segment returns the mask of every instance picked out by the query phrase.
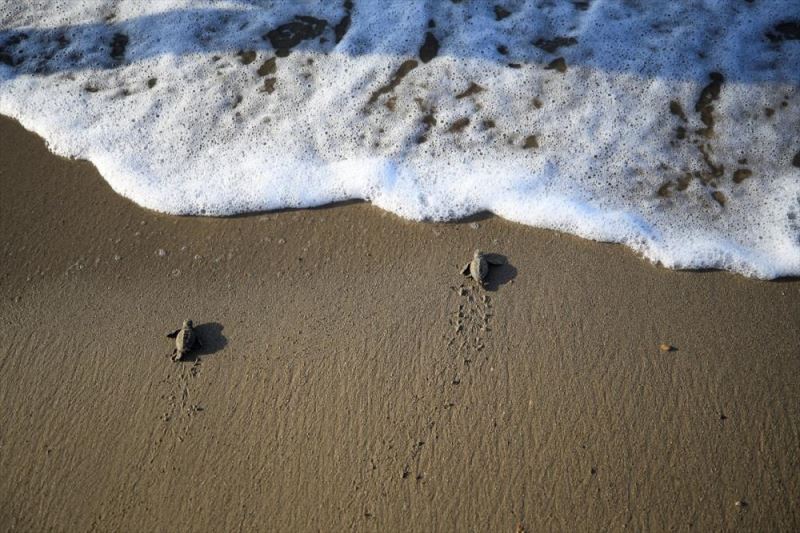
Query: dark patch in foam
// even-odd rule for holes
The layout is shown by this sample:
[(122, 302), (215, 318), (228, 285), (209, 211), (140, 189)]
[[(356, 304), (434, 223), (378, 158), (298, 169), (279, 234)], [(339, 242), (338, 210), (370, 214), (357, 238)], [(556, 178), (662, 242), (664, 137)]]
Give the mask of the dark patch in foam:
[(679, 178), (677, 183), (676, 190), (681, 191), (686, 190), (689, 186), (694, 177), (691, 172), (685, 172), (683, 176)]
[(680, 191), (686, 190), (694, 177), (691, 172), (686, 171), (683, 176), (677, 179), (677, 183), (672, 181), (668, 181), (661, 185), (657, 191), (658, 196), (667, 198), (672, 196), (673, 190)]
[(464, 117), (455, 121), (448, 129), (448, 133), (459, 133), (463, 131), (470, 123), (470, 119), (468, 117)]
[(555, 53), (559, 48), (572, 46), (578, 43), (577, 38), (571, 37), (555, 37), (551, 39), (538, 39), (532, 44), (535, 46), (549, 53)]
[[(688, 120), (683, 108), (679, 102), (675, 100), (671, 100), (669, 104), (669, 110), (671, 114), (679, 117), (683, 122), (687, 122)], [(675, 131), (676, 131), (676, 137), (678, 140), (682, 140), (686, 139), (687, 131), (685, 126), (678, 126)]]
[(265, 78), (261, 92), (266, 92), (267, 94), (271, 94), (274, 92), (277, 79), (275, 78)]
[(401, 64), (388, 83), (374, 91), (369, 98), (368, 105), (375, 103), (382, 95), (387, 94), (394, 90), (411, 71), (419, 65), (418, 61), (414, 60), (406, 60)]
[(784, 21), (775, 25), (772, 31), (766, 32), (765, 36), (773, 43), (777, 43), (786, 40), (800, 40), (800, 21)]
[(661, 197), (671, 197), (672, 193), (671, 188), (674, 184), (670, 181), (661, 185), (657, 191), (657, 195)]
[[(694, 109), (700, 114), (700, 119), (707, 126), (694, 132), (702, 138), (692, 141), (697, 147), (708, 170), (704, 172), (687, 173), (684, 179), (680, 181), (677, 190), (684, 190), (694, 176), (699, 179), (707, 186), (717, 187), (717, 180), (725, 174), (725, 166), (714, 162), (712, 158), (713, 148), (711, 144), (704, 142), (702, 139), (713, 139), (715, 122), (713, 114), (714, 110), (713, 102), (719, 98), (724, 80), (723, 74), (713, 71), (709, 76), (711, 81), (703, 88)], [(679, 117), (682, 121), (687, 122), (687, 117), (680, 103), (675, 100), (671, 100), (669, 106), (670, 113)], [(740, 183), (752, 175), (750, 169), (738, 169), (733, 174), (734, 183)], [(681, 125), (676, 128), (676, 136), (678, 140), (684, 140), (687, 136), (687, 128)], [(659, 188), (658, 195), (663, 196), (668, 195), (671, 182)], [(720, 192), (714, 197), (721, 205), (725, 205), (726, 197)], [(746, 160), (740, 160), (739, 164), (746, 164)]]
[(67, 47), (71, 42), (71, 41), (64, 33), (60, 33), (56, 39), (58, 46), (59, 49), (63, 49)]
[(433, 33), (429, 31), (426, 34), (424, 42), (419, 51), (420, 60), (424, 63), (428, 63), (438, 55), (440, 45)]
[(251, 64), (256, 58), (256, 52), (253, 50), (249, 50), (245, 51), (239, 51), (237, 54), (239, 60), (242, 64), (247, 65)]
[[(8, 38), (4, 44), (0, 47), (0, 62), (11, 67), (17, 67), (25, 62), (25, 58), (20, 56), (14, 59), (14, 53), (17, 52), (16, 47), (20, 45), (24, 41), (28, 40), (28, 33), (17, 33)], [(12, 48), (14, 50), (8, 50), (8, 48)]]
[(498, 22), (508, 17), (512, 14), (510, 11), (499, 5), (494, 5), (494, 11), (495, 17)]
[(418, 106), (420, 111), (424, 114), (421, 120), (423, 128), (423, 133), (416, 138), (417, 144), (421, 144), (427, 141), (428, 139), (427, 135), (432, 128), (436, 126), (438, 122), (435, 116), (436, 108), (432, 106), (429, 108), (427, 103), (422, 97), (415, 97), (414, 100)]
[(718, 99), (720, 94), (722, 85), (724, 82), (724, 76), (718, 72), (713, 72), (709, 75), (711, 82), (703, 88), (695, 106), (695, 111), (701, 114), (701, 120), (707, 127), (696, 132), (707, 138), (713, 136), (714, 124), (713, 110), (714, 112), (713, 102)]
[(462, 92), (455, 96), (456, 99), (462, 99), (472, 95), (480, 93), (486, 90), (483, 87), (473, 82), (471, 82), (468, 88)]
[(687, 117), (680, 103), (676, 100), (672, 100), (669, 104), (669, 109), (671, 114), (678, 116), (681, 120), (685, 122), (687, 121)]
[(724, 165), (719, 164), (715, 164), (711, 158), (711, 147), (708, 145), (698, 144), (698, 149), (701, 153), (703, 159), (710, 171), (701, 175), (701, 179), (706, 183), (713, 183), (713, 178), (723, 177), (725, 169)]
[(147, 87), (150, 89), (154, 88), (156, 86), (157, 82), (157, 78), (149, 78), (147, 82)]
[(422, 123), (426, 125), (429, 129), (430, 128), (434, 127), (437, 123), (437, 121), (433, 113), (434, 110), (430, 110), (432, 111), (426, 115), (422, 118)]
[(753, 173), (750, 169), (741, 168), (734, 171), (733, 176), (733, 181), (738, 184), (751, 177)]
[(792, 165), (795, 167), (800, 168), (800, 151), (798, 151), (795, 155), (792, 161)]
[(539, 147), (538, 141), (536, 135), (530, 135), (525, 138), (522, 148), (525, 149), (534, 149)]
[(277, 57), (287, 57), (293, 48), (300, 44), (301, 42), (319, 37), (324, 31), (329, 23), (325, 20), (309, 16), (296, 16), (294, 21), (281, 25), (265, 34), (262, 38), (269, 41), (275, 49)]
[(277, 71), (276, 57), (272, 57), (264, 62), (257, 70), (257, 74), (261, 77), (273, 74)]
[(552, 61), (543, 68), (546, 70), (555, 70), (561, 73), (565, 73), (567, 70), (567, 65), (565, 60), (562, 56)]
[[(725, 76), (718, 72), (713, 72), (709, 75), (711, 82), (702, 89), (694, 110), (700, 114), (700, 118), (706, 127), (695, 132), (703, 138), (713, 138), (715, 122), (713, 114), (714, 110), (713, 102), (719, 99)], [(696, 141), (697, 147), (709, 171), (695, 174), (705, 185), (717, 188), (717, 180), (725, 174), (725, 166), (714, 162), (711, 156), (713, 149), (711, 144), (705, 144), (701, 141)], [(720, 191), (712, 191), (711, 196), (722, 206), (726, 206), (727, 197)], [(741, 169), (734, 173), (734, 182), (738, 183), (750, 175), (748, 169)]]
[(0, 63), (13, 67), (16, 66), (14, 59), (11, 53), (7, 52), (4, 47), (0, 47)]
[(353, 2), (350, 0), (346, 0), (343, 4), (345, 11), (345, 15), (334, 27), (335, 43), (338, 44), (344, 37), (349, 30), (352, 18), (352, 10), (354, 6)]
[(120, 60), (124, 59), (125, 52), (128, 44), (129, 40), (128, 36), (122, 33), (115, 33), (112, 38), (110, 55), (112, 59), (116, 60)]

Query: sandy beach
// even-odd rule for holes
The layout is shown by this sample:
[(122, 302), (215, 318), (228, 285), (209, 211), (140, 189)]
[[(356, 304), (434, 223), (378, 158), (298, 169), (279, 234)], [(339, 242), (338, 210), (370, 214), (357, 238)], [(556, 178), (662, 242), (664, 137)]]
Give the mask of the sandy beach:
[[(52, 156), (42, 140), (8, 118), (0, 118), (0, 237), (0, 529), (7, 531), (619, 531), (792, 531), (800, 528), (800, 288), (796, 280), (762, 282), (723, 272), (678, 272), (654, 266), (622, 247), (513, 224), (491, 216), (450, 224), (412, 223), (363, 203), (220, 219), (167, 216), (144, 210), (113, 192), (91, 164)], [(488, 290), (482, 291), (458, 272), (476, 247), (505, 255), (509, 264), (491, 272)], [(192, 361), (171, 362), (172, 342), (164, 336), (187, 318), (194, 319), (204, 344)]]

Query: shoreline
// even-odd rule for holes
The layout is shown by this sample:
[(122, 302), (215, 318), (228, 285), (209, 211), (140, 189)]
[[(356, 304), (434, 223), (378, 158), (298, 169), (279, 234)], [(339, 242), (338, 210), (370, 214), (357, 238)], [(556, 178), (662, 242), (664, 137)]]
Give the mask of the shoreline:
[[(443, 224), (410, 222), (365, 203), (222, 218), (175, 217), (146, 210), (115, 194), (89, 163), (50, 155), (41, 139), (2, 116), (0, 138), (2, 266), (0, 274), (0, 460), (0, 525), (6, 530), (187, 530), (210, 529), (478, 531), (622, 529), (793, 530), (800, 524), (798, 450), (800, 446), (800, 284), (795, 280), (757, 281), (726, 272), (673, 271), (653, 265), (621, 245), (600, 243), (489, 217)], [(458, 273), (475, 248), (505, 254), (511, 265), (494, 273), (489, 292), (476, 289)], [(194, 362), (172, 364), (166, 334), (187, 318), (196, 320), (206, 345)], [(662, 353), (662, 342), (677, 349)]]

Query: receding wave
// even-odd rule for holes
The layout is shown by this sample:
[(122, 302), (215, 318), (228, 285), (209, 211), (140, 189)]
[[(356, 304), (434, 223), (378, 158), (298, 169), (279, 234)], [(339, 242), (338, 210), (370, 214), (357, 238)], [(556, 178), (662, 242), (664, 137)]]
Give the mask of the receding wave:
[(91, 160), (116, 191), (143, 206), (167, 213), (214, 215), (316, 205), (358, 197), (410, 219), (448, 220), (487, 210), (511, 220), (629, 246), (651, 260), (673, 268), (723, 268), (761, 279), (800, 274), (800, 8), (797, 0), (739, 1), (343, 0), (115, 1), (0, 0), (0, 110), (42, 135), (57, 154)]

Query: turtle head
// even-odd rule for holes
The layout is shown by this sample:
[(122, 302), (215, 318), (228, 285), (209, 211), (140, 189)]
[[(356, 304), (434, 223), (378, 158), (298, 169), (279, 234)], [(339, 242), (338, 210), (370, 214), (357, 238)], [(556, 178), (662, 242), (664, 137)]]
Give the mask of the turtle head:
[(483, 253), (481, 250), (477, 249), (474, 252), (474, 257), (476, 258), (480, 257)]
[(184, 328), (191, 328), (193, 327), (193, 323), (192, 320), (188, 319), (186, 320), (184, 320), (183, 325)]

